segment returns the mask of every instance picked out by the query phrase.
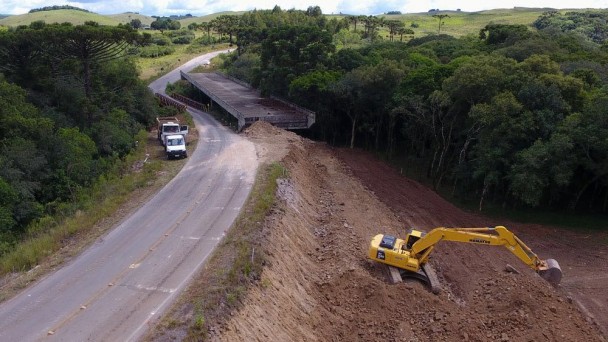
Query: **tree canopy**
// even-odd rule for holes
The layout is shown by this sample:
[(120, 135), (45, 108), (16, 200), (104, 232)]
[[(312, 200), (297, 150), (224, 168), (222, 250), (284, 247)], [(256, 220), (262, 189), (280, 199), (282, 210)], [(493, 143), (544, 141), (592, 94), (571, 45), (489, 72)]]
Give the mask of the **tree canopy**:
[[(477, 200), (481, 210), (488, 201), (508, 206), (541, 207), (606, 213), (608, 209), (608, 185), (606, 143), (608, 114), (600, 108), (605, 108), (608, 73), (604, 66), (608, 56), (602, 35), (603, 19), (607, 11), (557, 13), (548, 11), (535, 22), (536, 32), (523, 25), (487, 24), (478, 35), (456, 38), (441, 34), (403, 40), (402, 35), (408, 34), (402, 21), (381, 19), (371, 16), (348, 16), (336, 24), (316, 16), (314, 9), (284, 11), (276, 7), (273, 11), (253, 11), (242, 15), (237, 28), (238, 53), (225, 62), (227, 73), (243, 78), (267, 94), (280, 95), (317, 112), (317, 122), (312, 131), (312, 135), (338, 145), (367, 148), (395, 160), (407, 160), (424, 166), (426, 176), (436, 188), (449, 186), (454, 195)], [(377, 34), (378, 27), (386, 27), (386, 39)], [(447, 16), (435, 14), (439, 22), (438, 32)]]
[(147, 88), (138, 78), (134, 63), (126, 52), (128, 46), (139, 43), (142, 37), (129, 26), (105, 27), (90, 23), (79, 26), (37, 23), (0, 33), (0, 124), (3, 128), (0, 134), (0, 246), (0, 254), (4, 253), (10, 244), (24, 234), (28, 225), (56, 212), (105, 173), (113, 169), (117, 162), (131, 151), (135, 144), (135, 136), (139, 129), (152, 123), (158, 108), (155, 100)]

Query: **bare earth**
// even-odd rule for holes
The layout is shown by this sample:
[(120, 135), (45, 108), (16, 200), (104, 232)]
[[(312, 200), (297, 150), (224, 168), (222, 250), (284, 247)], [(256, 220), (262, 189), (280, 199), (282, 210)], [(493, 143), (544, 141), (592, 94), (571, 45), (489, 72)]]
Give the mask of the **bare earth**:
[[(211, 340), (226, 341), (514, 341), (605, 341), (608, 324), (608, 237), (605, 233), (588, 236), (549, 227), (499, 222), (461, 211), (418, 183), (401, 176), (389, 167), (365, 153), (332, 149), (259, 121), (245, 132), (256, 145), (260, 161), (282, 161), (289, 171), (289, 181), (282, 181), (279, 189), (280, 207), (267, 222), (267, 265), (258, 286), (252, 287), (241, 308), (223, 325), (212, 329)], [(561, 287), (554, 289), (507, 251), (497, 247), (450, 243), (440, 244), (433, 253), (432, 261), (445, 289), (435, 296), (419, 283), (409, 282), (393, 285), (388, 283), (384, 267), (366, 259), (368, 244), (373, 235), (383, 232), (404, 235), (406, 230), (413, 227), (428, 230), (438, 226), (457, 227), (482, 227), (502, 224), (515, 232), (542, 258), (555, 258), (560, 262), (564, 275)], [(504, 272), (506, 264), (513, 265), (521, 274)]]

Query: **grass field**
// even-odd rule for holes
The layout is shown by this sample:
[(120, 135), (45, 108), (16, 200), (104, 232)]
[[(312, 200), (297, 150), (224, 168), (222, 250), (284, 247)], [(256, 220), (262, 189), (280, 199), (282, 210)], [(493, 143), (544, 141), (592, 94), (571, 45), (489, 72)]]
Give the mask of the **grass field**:
[(21, 25), (28, 25), (32, 22), (41, 20), (48, 24), (53, 23), (60, 23), (69, 22), (76, 25), (83, 24), (87, 21), (94, 21), (102, 25), (107, 25), (116, 26), (121, 22), (109, 16), (75, 10), (55, 10), (53, 11), (44, 11), (11, 16), (0, 20), (0, 25), (15, 27)]
[(194, 49), (187, 45), (175, 45), (175, 51), (173, 54), (155, 58), (137, 58), (136, 62), (140, 75), (140, 79), (147, 81), (148, 83), (154, 80), (196, 56), (198, 56), (207, 52), (224, 49), (230, 46), (227, 44), (217, 44), (212, 46), (207, 46)]
[[(441, 30), (442, 33), (458, 37), (470, 34), (477, 34), (482, 28), (491, 23), (498, 24), (516, 24), (531, 25), (547, 9), (527, 8), (515, 8), (513, 9), (500, 9), (476, 12), (465, 12), (449, 11), (396, 15), (382, 15), (388, 20), (398, 20), (405, 21), (407, 27), (412, 29), (417, 37), (438, 33), (439, 29), (439, 20), (432, 15), (434, 14), (446, 14), (450, 16), (445, 18)], [(412, 23), (419, 24), (417, 28), (410, 27)]]

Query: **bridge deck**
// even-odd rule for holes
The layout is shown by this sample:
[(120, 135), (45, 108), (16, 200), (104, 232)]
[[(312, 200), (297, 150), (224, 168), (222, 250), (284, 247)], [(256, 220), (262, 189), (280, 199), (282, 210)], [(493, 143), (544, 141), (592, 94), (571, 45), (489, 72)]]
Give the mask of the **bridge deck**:
[(218, 73), (187, 73), (181, 72), (182, 78), (187, 80), (204, 93), (216, 103), (221, 106), (238, 120), (239, 124), (239, 130), (245, 126), (254, 122), (261, 120), (269, 122), (276, 126), (288, 129), (305, 129), (310, 127), (314, 123), (315, 117), (315, 113), (287, 102), (274, 98), (263, 98), (257, 90), (236, 82)]

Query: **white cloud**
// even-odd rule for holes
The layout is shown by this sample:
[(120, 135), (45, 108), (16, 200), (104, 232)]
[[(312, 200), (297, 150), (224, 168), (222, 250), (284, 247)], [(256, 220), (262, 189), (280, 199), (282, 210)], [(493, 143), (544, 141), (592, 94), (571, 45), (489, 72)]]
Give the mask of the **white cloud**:
[[(142, 0), (109, 0), (99, 1), (101, 0), (94, 1), (90, 1), (85, 2), (73, 1), (68, 2), (69, 5), (89, 10), (96, 13), (107, 14), (112, 14), (128, 12), (137, 12), (142, 10), (148, 1)], [(162, 7), (157, 8), (162, 11), (163, 7)]]

